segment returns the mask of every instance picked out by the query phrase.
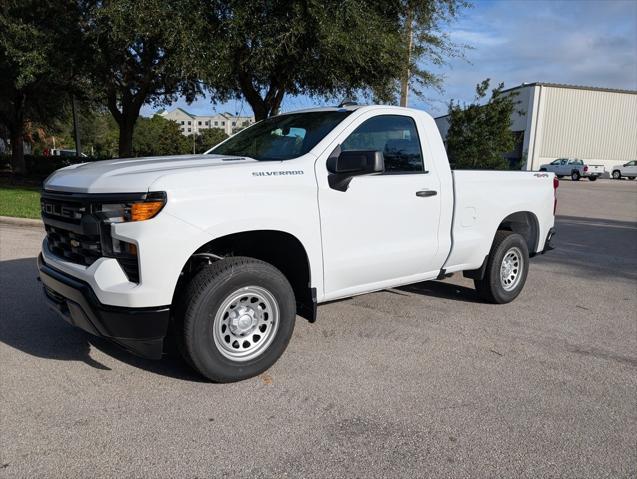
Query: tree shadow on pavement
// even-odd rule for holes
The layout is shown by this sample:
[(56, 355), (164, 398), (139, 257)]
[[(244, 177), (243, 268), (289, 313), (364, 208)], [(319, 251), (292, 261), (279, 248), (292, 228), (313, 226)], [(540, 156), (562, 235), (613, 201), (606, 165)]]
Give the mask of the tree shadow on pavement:
[(0, 342), (30, 355), (41, 358), (66, 361), (80, 361), (94, 368), (107, 371), (112, 369), (94, 359), (90, 354), (91, 346), (119, 361), (150, 372), (178, 379), (193, 381), (203, 381), (202, 377), (192, 370), (181, 358), (171, 355), (159, 361), (149, 360), (132, 355), (104, 339), (96, 337), (69, 325), (47, 306), (40, 284), (37, 280), (37, 266), (35, 258), (0, 261)]

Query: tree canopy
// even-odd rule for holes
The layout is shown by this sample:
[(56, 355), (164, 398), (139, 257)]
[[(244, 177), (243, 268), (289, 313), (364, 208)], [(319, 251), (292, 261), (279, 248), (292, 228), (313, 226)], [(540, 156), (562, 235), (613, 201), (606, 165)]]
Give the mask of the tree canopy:
[(25, 126), (28, 122), (49, 121), (63, 115), (63, 106), (68, 100), (68, 94), (78, 89), (80, 80), (78, 64), (82, 62), (83, 52), (76, 48), (81, 42), (78, 5), (73, 0), (6, 0), (0, 3), (0, 122), (9, 131), (12, 149), (12, 169), (18, 173), (25, 173), (23, 146)]
[(514, 136), (510, 129), (512, 115), (514, 114), (517, 102), (515, 93), (503, 92), (504, 86), (502, 82), (491, 91), (491, 97), (484, 103), (491, 81), (487, 79), (476, 86), (476, 97), (470, 105), (462, 105), (452, 100), (449, 106), (449, 127), (446, 140), (448, 156), (454, 168), (461, 169), (507, 169), (509, 165), (503, 155), (513, 150), (515, 145)]
[(315, 98), (372, 97), (375, 102), (395, 103), (401, 79), (407, 74), (415, 88), (438, 85), (440, 80), (429, 67), (458, 52), (441, 29), (465, 4), (465, 0), (326, 0), (322, 2), (302, 0), (57, 0), (5, 0), (0, 3), (0, 130), (10, 131), (14, 172), (24, 172), (22, 140), (27, 123), (50, 125), (66, 114), (71, 93), (98, 112), (109, 111), (117, 125), (119, 157), (132, 156), (148, 148), (136, 147), (133, 134), (143, 105), (169, 105), (180, 97), (190, 101), (207, 92), (213, 102), (245, 97), (258, 121), (279, 112), (285, 95), (307, 95)]
[[(437, 63), (455, 50), (448, 37), (438, 31), (439, 22), (454, 16), (458, 8), (465, 3), (460, 0), (422, 0), (398, 1), (328, 0), (321, 2), (270, 0), (229, 0), (220, 2), (209, 0), (205, 25), (212, 36), (222, 37), (224, 41), (214, 47), (219, 55), (218, 63), (208, 69), (204, 78), (214, 97), (241, 96), (251, 105), (257, 121), (277, 113), (286, 94), (296, 95), (303, 94), (318, 97), (354, 96), (358, 93), (372, 94), (377, 102), (395, 102), (397, 85), (408, 62), (414, 82), (422, 86), (438, 84), (439, 79), (420, 63), (425, 57)], [(406, 39), (405, 28), (407, 22), (415, 34)]]
[(200, 23), (202, 17), (200, 0), (96, 0), (85, 10), (84, 18), (86, 46), (91, 49), (93, 56), (87, 67), (92, 83), (93, 93), (104, 102), (119, 126), (119, 155), (123, 157), (132, 155), (133, 149), (133, 131), (143, 104), (164, 105), (172, 103), (181, 95), (190, 101), (202, 91), (198, 82), (197, 65), (207, 57), (201, 50), (202, 41)]

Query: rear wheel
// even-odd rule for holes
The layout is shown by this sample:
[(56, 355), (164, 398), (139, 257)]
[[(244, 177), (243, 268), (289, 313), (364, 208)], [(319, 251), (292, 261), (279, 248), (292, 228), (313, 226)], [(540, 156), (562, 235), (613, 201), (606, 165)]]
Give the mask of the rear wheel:
[(626, 178), (630, 179), (628, 180), (635, 180), (635, 176), (630, 176)]
[(562, 179), (563, 177), (563, 175), (556, 175), (558, 179)]
[(612, 177), (617, 180), (621, 179), (621, 172), (618, 170), (614, 170), (612, 173)]
[(203, 268), (189, 283), (180, 298), (177, 310), (178, 318), (182, 323), (181, 349), (186, 361), (204, 376), (216, 382), (229, 382), (241, 380), (260, 374), (274, 364), (285, 350), (293, 332), (296, 314), (295, 299), (292, 288), (285, 276), (272, 265), (252, 258), (242, 257), (233, 257), (216, 262)]
[(497, 231), (487, 262), (485, 274), (483, 279), (474, 280), (475, 287), (479, 295), (487, 302), (502, 304), (510, 302), (519, 295), (524, 286), (528, 271), (529, 256), (527, 244), (521, 235), (508, 231)]
[(571, 175), (571, 179), (574, 181), (579, 181), (581, 176), (579, 172), (577, 171), (573, 171)]
[(597, 176), (590, 176), (588, 177), (589, 181), (595, 181), (597, 180)]

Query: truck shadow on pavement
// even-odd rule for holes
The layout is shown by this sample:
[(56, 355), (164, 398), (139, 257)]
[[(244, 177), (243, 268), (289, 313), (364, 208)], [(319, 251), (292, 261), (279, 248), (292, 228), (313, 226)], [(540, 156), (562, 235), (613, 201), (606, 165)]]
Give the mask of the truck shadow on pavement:
[[(191, 381), (204, 381), (173, 350), (161, 361), (148, 360), (134, 356), (106, 340), (92, 336), (67, 324), (47, 307), (37, 276), (36, 258), (25, 258), (0, 262), (0, 341), (8, 346), (36, 357), (65, 361), (79, 361), (97, 369), (108, 371), (110, 367), (95, 359), (91, 352), (92, 347), (120, 362), (154, 373), (173, 378)], [(544, 269), (552, 274), (565, 274), (570, 276), (586, 278), (612, 277), (619, 281), (635, 281), (637, 277), (637, 222), (620, 221), (580, 217), (558, 216), (557, 222), (556, 250), (532, 260), (531, 272), (535, 266), (544, 264)], [(458, 301), (476, 303), (481, 301), (473, 288), (455, 284), (451, 282), (429, 281), (396, 288), (391, 292), (397, 294), (409, 293)]]
[(40, 284), (36, 279), (38, 274), (35, 257), (0, 262), (0, 284), (3, 292), (0, 298), (0, 342), (20, 351), (36, 357), (64, 361), (80, 361), (98, 370), (110, 371), (110, 367), (95, 359), (91, 354), (92, 347), (116, 360), (150, 372), (188, 381), (204, 381), (179, 357), (173, 353), (159, 361), (147, 360), (133, 355), (104, 339), (96, 337), (69, 325), (48, 308)]
[[(476, 303), (484, 303), (477, 293), (475, 289), (468, 287), (446, 282), (438, 281), (427, 281), (408, 285), (397, 288), (398, 290), (430, 297), (434, 297), (442, 299), (448, 299), (465, 302)], [(463, 273), (458, 273), (461, 277)]]

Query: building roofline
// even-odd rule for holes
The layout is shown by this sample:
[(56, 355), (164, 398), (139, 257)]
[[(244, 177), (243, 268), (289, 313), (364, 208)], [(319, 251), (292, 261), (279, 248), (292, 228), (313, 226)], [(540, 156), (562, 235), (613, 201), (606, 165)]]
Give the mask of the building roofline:
[(604, 87), (598, 87), (579, 85), (574, 85), (557, 83), (543, 82), (534, 82), (530, 83), (524, 83), (520, 85), (503, 90), (503, 92), (506, 92), (523, 88), (527, 87), (538, 86), (542, 86), (554, 88), (571, 89), (616, 93), (633, 94), (637, 94), (637, 90), (621, 89), (610, 88)]
[(195, 115), (193, 115), (182, 108), (180, 107), (178, 107), (174, 110), (178, 110), (182, 112), (190, 117), (194, 119), (195, 117)]

